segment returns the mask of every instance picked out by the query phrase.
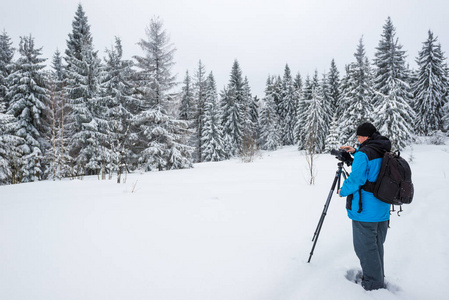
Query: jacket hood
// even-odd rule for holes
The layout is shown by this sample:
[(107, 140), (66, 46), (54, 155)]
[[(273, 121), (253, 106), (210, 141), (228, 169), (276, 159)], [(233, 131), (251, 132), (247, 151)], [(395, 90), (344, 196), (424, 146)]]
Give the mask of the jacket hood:
[(392, 151), (391, 150), (391, 141), (386, 137), (379, 134), (379, 132), (377, 132), (372, 135), (372, 137), (365, 141), (365, 142), (361, 144), (359, 149), (361, 149), (365, 147), (369, 148), (375, 151), (381, 156), (386, 152)]

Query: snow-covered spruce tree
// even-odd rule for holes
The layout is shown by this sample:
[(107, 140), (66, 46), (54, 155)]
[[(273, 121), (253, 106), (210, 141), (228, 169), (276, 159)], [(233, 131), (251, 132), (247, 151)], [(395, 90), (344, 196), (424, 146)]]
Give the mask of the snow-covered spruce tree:
[(80, 3), (76, 12), (74, 20), (72, 23), (72, 31), (67, 42), (67, 48), (65, 52), (66, 69), (65, 76), (65, 92), (67, 96), (67, 105), (69, 109), (69, 113), (67, 123), (67, 127), (70, 131), (69, 152), (73, 160), (73, 175), (78, 176), (100, 174), (104, 169), (107, 163), (108, 158), (105, 152), (104, 144), (107, 138), (107, 123), (105, 119), (106, 106), (101, 96), (101, 86), (100, 86), (102, 74), (101, 61), (93, 47), (92, 38), (87, 17)]
[(281, 113), (280, 118), (282, 130), (282, 140), (284, 145), (293, 145), (295, 140), (294, 135), (294, 130), (297, 120), (296, 93), (290, 69), (286, 64), (282, 81), (281, 100), (280, 109)]
[(305, 124), (308, 101), (311, 99), (311, 83), (310, 78), (311, 77), (307, 76), (301, 91), (301, 95), (298, 100), (297, 105), (297, 118), (294, 131), (295, 136), (295, 140), (298, 146), (299, 150), (305, 149), (303, 147), (304, 139), (303, 132)]
[(443, 125), (443, 130), (445, 131), (449, 131), (449, 102), (447, 102), (442, 109), (443, 111), (443, 119), (442, 117)]
[(443, 107), (448, 100), (447, 95), (449, 88), (444, 54), (441, 50), (440, 44), (437, 44), (437, 38), (433, 34), (429, 29), (428, 38), (423, 44), (423, 49), (418, 53), (417, 62), (419, 70), (418, 80), (414, 84), (413, 88), (415, 96), (415, 108), (416, 116), (415, 127), (416, 133), (424, 135), (429, 135), (436, 131), (443, 129)]
[(405, 52), (395, 36), (395, 29), (389, 17), (383, 28), (383, 32), (376, 51), (374, 61), (375, 67), (374, 88), (375, 92), (374, 101), (374, 118), (376, 127), (384, 135), (390, 138), (393, 149), (402, 149), (412, 140), (413, 130), (414, 112), (409, 104), (412, 96), (410, 92), (410, 88), (407, 82), (405, 63)]
[(334, 114), (337, 109), (338, 104), (338, 100), (339, 100), (341, 95), (340, 76), (338, 69), (334, 60), (335, 59), (332, 59), (330, 69), (327, 77), (328, 89), (331, 105), (330, 109), (334, 112)]
[(245, 162), (250, 162), (253, 160), (255, 153), (257, 149), (257, 134), (258, 118), (257, 105), (254, 101), (254, 99), (252, 96), (248, 79), (245, 75), (243, 86), (243, 99), (244, 101), (242, 106), (243, 126), (243, 132), (242, 149), (240, 153), (241, 158)]
[(251, 122), (253, 126), (253, 138), (256, 143), (256, 148), (260, 148), (258, 143), (260, 136), (260, 115), (259, 117), (260, 106), (261, 102), (257, 96), (253, 96), (250, 100), (249, 107), (249, 117)]
[(194, 119), (196, 108), (195, 109), (194, 90), (192, 80), (191, 76), (190, 76), (188, 71), (186, 71), (186, 75), (184, 80), (180, 97), (179, 119), (185, 121), (192, 122)]
[(3, 102), (5, 110), (8, 106), (9, 102), (5, 97), (7, 93), (7, 85), (6, 78), (10, 75), (11, 71), (10, 65), (13, 59), (15, 49), (12, 47), (12, 43), (6, 31), (3, 31), (0, 37), (0, 106)]
[(341, 79), (340, 83), (341, 91), (339, 99), (337, 101), (337, 107), (335, 113), (338, 122), (342, 121), (341, 119), (343, 114), (348, 108), (350, 104), (351, 103), (347, 101), (348, 99), (344, 96), (346, 92), (349, 88), (349, 83), (350, 65), (346, 64), (348, 65), (345, 65), (345, 72)]
[(314, 163), (316, 154), (321, 153), (324, 149), (325, 138), (324, 133), (326, 129), (326, 125), (324, 119), (324, 114), (325, 114), (322, 103), (323, 99), (322, 95), (322, 91), (320, 91), (320, 86), (312, 88), (312, 99), (307, 101), (309, 102), (306, 115), (306, 120), (303, 133), (304, 138), (303, 147), (308, 165), (308, 167), (310, 178), (310, 184), (313, 184), (316, 176)]
[(296, 111), (298, 107), (298, 102), (302, 94), (303, 84), (302, 78), (299, 72), (298, 72), (295, 77), (293, 83), (295, 90), (295, 99)]
[(247, 101), (247, 119), (248, 117), (247, 123), (250, 127), (249, 128), (249, 133), (253, 141), (255, 141), (255, 146), (257, 146), (257, 141), (259, 137), (260, 132), (259, 119), (259, 100), (257, 96), (252, 96), (252, 95), (248, 79), (245, 76), (245, 93)]
[(110, 156), (108, 169), (117, 174), (117, 182), (120, 183), (122, 174), (126, 173), (129, 168), (132, 152), (133, 144), (136, 140), (133, 134), (132, 121), (133, 116), (137, 114), (140, 106), (140, 102), (135, 96), (135, 91), (132, 79), (133, 75), (133, 61), (123, 59), (123, 51), (120, 37), (115, 37), (115, 47), (106, 50), (107, 56), (105, 59), (104, 76), (102, 87), (104, 101), (107, 105), (107, 109), (105, 114), (108, 125), (107, 130), (107, 139), (105, 145)]
[(49, 103), (48, 91), (42, 69), (46, 66), (42, 64), (46, 59), (40, 58), (42, 52), (42, 48), (35, 48), (34, 43), (34, 38), (31, 36), (20, 38), (19, 52), (21, 56), (18, 59), (14, 64), (12, 73), (8, 76), (7, 80), (9, 86), (7, 96), (10, 101), (7, 113), (15, 117), (18, 125), (18, 129), (15, 135), (22, 139), (19, 147), (22, 154), (23, 165), (21, 182), (28, 182), (42, 179), (45, 172), (45, 162), (44, 160), (45, 152), (48, 146), (45, 139), (48, 127), (44, 115)]
[(318, 77), (318, 73), (319, 72), (315, 71), (314, 76), (311, 80), (309, 76), (307, 76), (305, 81), (303, 90), (302, 95), (298, 103), (297, 116), (297, 120), (295, 130), (295, 134), (297, 138), (298, 147), (299, 151), (305, 149), (306, 143), (306, 135), (308, 134), (306, 126), (307, 121), (309, 117), (308, 114), (308, 110), (314, 96), (314, 91), (320, 98), (320, 105), (322, 106), (323, 104), (321, 88)]
[(202, 155), (202, 139), (205, 119), (205, 105), (206, 91), (207, 79), (206, 70), (204, 65), (200, 60), (196, 71), (194, 75), (194, 84), (195, 114), (193, 126), (195, 131), (195, 151), (194, 156), (196, 161), (200, 162), (203, 160)]
[(325, 110), (323, 106), (323, 99), (322, 92), (320, 86), (312, 88), (312, 99), (308, 100), (308, 105), (306, 113), (305, 123), (303, 132), (304, 138), (304, 143), (306, 151), (313, 153), (320, 153), (324, 150), (324, 146), (326, 136), (325, 134), (327, 126), (325, 119)]
[(241, 70), (238, 61), (235, 60), (231, 71), (230, 80), (226, 89), (221, 94), (222, 123), (224, 134), (225, 144), (230, 144), (224, 147), (230, 151), (229, 156), (233, 156), (242, 152), (244, 119), (243, 113), (245, 102), (244, 83)]
[(16, 135), (19, 129), (19, 125), (16, 118), (10, 114), (6, 114), (5, 104), (0, 102), (0, 185), (21, 183), (23, 171), (22, 168), (23, 163), (22, 156), (22, 152), (19, 146), (24, 144), (24, 139)]
[(146, 39), (141, 39), (139, 44), (144, 54), (143, 56), (133, 56), (137, 62), (138, 90), (141, 96), (142, 104), (142, 111), (133, 119), (133, 123), (138, 129), (139, 142), (137, 146), (139, 157), (139, 163), (144, 171), (155, 170), (164, 170), (186, 168), (191, 167), (192, 162), (191, 158), (192, 148), (186, 145), (186, 132), (188, 128), (188, 123), (177, 119), (167, 112), (174, 96), (171, 92), (172, 88), (176, 85), (175, 78), (171, 73), (175, 49), (163, 27), (163, 22), (158, 18), (153, 18), (146, 30)]
[(302, 100), (303, 88), (304, 84), (301, 76), (299, 72), (298, 72), (294, 79), (295, 97), (296, 115), (295, 124), (293, 129), (294, 143), (296, 145), (298, 145), (300, 132), (299, 131), (300, 126), (298, 126), (299, 120), (300, 122), (300, 118), (299, 116), (301, 112), (300, 109), (301, 105), (300, 104)]
[(46, 156), (49, 164), (48, 173), (48, 177), (51, 179), (60, 179), (71, 175), (71, 158), (68, 153), (67, 146), (68, 143), (66, 123), (67, 115), (66, 98), (64, 86), (64, 67), (62, 63), (62, 58), (60, 52), (57, 50), (53, 56), (52, 67), (48, 80), (48, 84), (50, 92), (49, 96), (50, 100), (49, 109), (49, 114), (51, 117), (49, 122), (50, 126), (50, 133), (49, 137), (50, 147), (47, 152)]
[(373, 108), (371, 104), (371, 100), (373, 95), (372, 84), (372, 76), (370, 73), (369, 63), (366, 58), (364, 44), (361, 38), (355, 54), (354, 55), (356, 60), (349, 65), (346, 81), (346, 86), (342, 95), (342, 101), (346, 103), (347, 105), (341, 116), (339, 125), (340, 138), (343, 144), (353, 144), (356, 140), (356, 128), (361, 124), (365, 122), (372, 122), (371, 116), (373, 112)]
[(333, 100), (330, 95), (330, 86), (326, 74), (322, 74), (323, 77), (320, 83), (322, 96), (323, 100), (322, 102), (323, 110), (323, 114), (325, 125), (325, 132), (323, 132), (323, 136), (327, 136), (329, 131), (329, 127), (332, 120), (334, 111), (333, 112), (332, 108), (334, 105)]
[(272, 78), (268, 76), (265, 92), (265, 96), (262, 101), (260, 116), (260, 133), (261, 131), (259, 142), (261, 150), (275, 150), (282, 146), (282, 139), (281, 134), (279, 117), (276, 108), (276, 104), (273, 96), (271, 92), (272, 84)]
[(204, 125), (201, 145), (202, 149), (203, 161), (220, 161), (227, 158), (227, 154), (223, 147), (223, 136), (220, 113), (218, 105), (218, 97), (216, 85), (214, 77), (211, 71), (208, 77), (206, 84), (204, 108)]
[(14, 170), (21, 170), (21, 165), (14, 166), (14, 162), (18, 162), (21, 155), (16, 151), (20, 150), (14, 146), (19, 144), (20, 138), (10, 134), (17, 131), (16, 125), (18, 125), (14, 117), (6, 114), (6, 109), (9, 105), (9, 101), (6, 96), (8, 89), (7, 77), (11, 74), (13, 57), (15, 49), (12, 47), (12, 43), (6, 31), (3, 31), (0, 37), (0, 185), (5, 184), (16, 183), (15, 181)]
[(329, 154), (332, 149), (339, 149), (337, 148), (343, 144), (339, 141), (340, 136), (339, 131), (339, 126), (338, 119), (336, 115), (334, 115), (330, 124), (329, 128), (329, 132), (325, 140), (325, 152)]

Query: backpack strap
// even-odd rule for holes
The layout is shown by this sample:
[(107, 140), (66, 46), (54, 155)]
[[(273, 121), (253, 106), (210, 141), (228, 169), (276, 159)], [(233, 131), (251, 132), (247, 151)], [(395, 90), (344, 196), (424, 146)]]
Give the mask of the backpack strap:
[(361, 213), (363, 209), (362, 206), (362, 200), (361, 187), (358, 192), (359, 192), (359, 208), (358, 213)]
[(374, 193), (375, 182), (372, 182), (366, 181), (366, 183), (362, 186), (360, 188), (358, 192), (359, 192), (359, 208), (358, 213), (361, 213), (363, 209), (362, 206), (362, 195), (361, 191), (362, 189), (368, 192)]
[(374, 182), (366, 181), (364, 185), (360, 187), (362, 188), (360, 189), (362, 189), (368, 192), (374, 193), (374, 190), (376, 182)]

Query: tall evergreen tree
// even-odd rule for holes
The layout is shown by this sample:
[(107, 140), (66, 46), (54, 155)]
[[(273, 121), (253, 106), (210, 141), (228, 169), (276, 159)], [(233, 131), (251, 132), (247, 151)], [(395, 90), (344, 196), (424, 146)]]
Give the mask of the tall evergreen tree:
[(323, 77), (320, 84), (321, 86), (320, 90), (321, 90), (323, 101), (322, 100), (323, 110), (323, 114), (325, 125), (325, 130), (323, 133), (324, 136), (327, 136), (329, 132), (329, 127), (332, 120), (334, 111), (333, 112), (332, 108), (334, 105), (333, 99), (330, 92), (331, 90), (328, 78), (326, 74), (323, 74), (322, 77)]
[(194, 124), (196, 140), (196, 160), (200, 162), (203, 160), (202, 155), (202, 141), (205, 118), (205, 101), (206, 95), (207, 77), (205, 67), (200, 60), (196, 71), (194, 77), (194, 86), (195, 108), (195, 113)]
[(192, 79), (187, 70), (186, 75), (184, 80), (180, 97), (179, 119), (186, 121), (193, 121), (194, 119), (196, 109), (194, 101), (194, 91), (193, 86)]
[(299, 149), (301, 150), (304, 149), (304, 144), (305, 138), (304, 134), (305, 126), (307, 115), (308, 104), (312, 98), (312, 83), (309, 76), (307, 76), (303, 86), (303, 90), (302, 91), (301, 96), (298, 101), (297, 110), (297, 118), (295, 128), (295, 139)]
[(186, 132), (188, 125), (185, 121), (177, 120), (167, 112), (174, 97), (170, 90), (176, 85), (175, 78), (171, 72), (174, 62), (174, 55), (175, 49), (163, 27), (163, 22), (158, 18), (153, 18), (146, 30), (146, 39), (142, 39), (138, 43), (144, 52), (144, 56), (134, 56), (137, 62), (138, 72), (138, 88), (142, 101), (142, 111), (133, 120), (138, 129), (139, 141), (139, 162), (145, 170), (161, 170), (185, 168), (191, 166), (191, 158), (192, 148), (186, 145)]
[(340, 75), (334, 59), (332, 59), (330, 69), (327, 77), (330, 101), (331, 103), (331, 109), (334, 113), (337, 109), (338, 103), (338, 101), (340, 98), (341, 92), (340, 79)]
[(202, 152), (204, 161), (219, 161), (228, 157), (223, 147), (223, 135), (221, 123), (221, 118), (218, 103), (218, 97), (216, 85), (214, 77), (211, 71), (208, 77), (206, 86), (204, 112), (204, 124), (202, 140)]
[(69, 151), (74, 163), (74, 167), (73, 174), (77, 176), (99, 174), (106, 164), (106, 160), (104, 144), (107, 138), (107, 123), (105, 119), (106, 106), (102, 98), (101, 87), (102, 68), (101, 63), (97, 53), (94, 49), (87, 17), (80, 3), (79, 5), (72, 25), (72, 31), (67, 42), (66, 57), (65, 88), (67, 96), (67, 102), (69, 109), (69, 113), (67, 125), (70, 130), (70, 147)]
[(307, 107), (305, 123), (303, 132), (304, 140), (304, 147), (308, 152), (313, 154), (317, 153), (321, 153), (324, 149), (325, 143), (326, 122), (324, 117), (325, 113), (323, 105), (323, 101), (322, 92), (319, 87), (312, 87), (312, 98), (308, 102), (308, 107)]
[(415, 124), (416, 132), (420, 134), (429, 135), (435, 131), (443, 129), (443, 107), (448, 100), (447, 95), (449, 88), (444, 55), (439, 44), (437, 44), (437, 38), (433, 34), (429, 29), (428, 38), (423, 44), (423, 49), (418, 53), (417, 62), (419, 70), (418, 78), (413, 87), (415, 95), (415, 103), (416, 119)]
[(409, 104), (412, 96), (410, 92), (410, 88), (408, 84), (407, 73), (405, 66), (405, 51), (401, 50), (402, 46), (395, 37), (395, 29), (389, 17), (383, 28), (383, 32), (375, 55), (374, 63), (376, 67), (374, 81), (374, 88), (376, 92), (374, 99), (374, 118), (376, 126), (381, 133), (389, 137), (392, 142), (392, 147), (398, 149), (402, 149), (412, 140), (414, 113)]
[(261, 149), (266, 150), (275, 150), (282, 146), (282, 138), (281, 134), (279, 116), (276, 109), (276, 105), (272, 91), (272, 81), (274, 78), (268, 76), (265, 92), (265, 96), (262, 103), (260, 117), (260, 123), (261, 131), (259, 144)]
[(23, 168), (22, 170), (23, 163), (21, 145), (25, 143), (24, 139), (16, 135), (19, 129), (19, 125), (15, 117), (7, 113), (4, 104), (0, 102), (0, 176), (0, 185), (20, 183), (22, 181), (23, 173)]
[(12, 47), (12, 43), (6, 31), (3, 31), (0, 37), (0, 105), (3, 103), (5, 109), (8, 107), (9, 101), (5, 98), (7, 93), (7, 85), (6, 78), (10, 75), (11, 71), (10, 65), (13, 59), (15, 49)]
[(282, 81), (281, 104), (281, 113), (280, 117), (282, 129), (282, 139), (284, 145), (293, 145), (295, 140), (294, 135), (294, 130), (296, 123), (297, 117), (297, 113), (295, 89), (293, 80), (290, 69), (286, 64)]
[(334, 113), (334, 118), (333, 116), (332, 121), (329, 126), (329, 132), (325, 140), (325, 152), (329, 153), (331, 150), (336, 149), (341, 145), (344, 144), (340, 142), (340, 132), (338, 120), (336, 115)]
[[(323, 108), (323, 95), (318, 77), (318, 73), (316, 70), (312, 79), (308, 75), (307, 77), (304, 86), (302, 97), (299, 102), (298, 107), (298, 116), (296, 125), (295, 132), (297, 138), (298, 144), (300, 150), (305, 149), (306, 146), (310, 147), (310, 138), (309, 127), (306, 126), (310, 116), (309, 106), (312, 104), (314, 97), (318, 97), (320, 110)], [(320, 112), (323, 118), (325, 113)], [(325, 131), (320, 133), (325, 135)], [(325, 129), (324, 127), (321, 129)]]
[(140, 102), (135, 96), (135, 91), (132, 79), (134, 73), (132, 69), (133, 61), (123, 59), (123, 52), (121, 39), (116, 37), (115, 40), (115, 45), (112, 49), (106, 50), (107, 56), (105, 59), (105, 77), (102, 83), (102, 90), (104, 94), (104, 100), (107, 106), (106, 115), (107, 125), (107, 135), (106, 146), (110, 156), (108, 169), (117, 173), (119, 182), (122, 173), (129, 168), (132, 157), (133, 144), (136, 142), (136, 137), (133, 135), (132, 118), (139, 112)]
[(18, 129), (16, 134), (22, 141), (19, 147), (23, 157), (22, 177), (21, 182), (28, 182), (42, 179), (45, 171), (45, 163), (44, 158), (46, 149), (48, 146), (45, 139), (47, 132), (48, 125), (45, 119), (45, 112), (48, 108), (48, 91), (42, 70), (46, 66), (42, 64), (46, 59), (41, 58), (42, 48), (35, 48), (34, 39), (31, 35), (27, 37), (21, 37), (19, 48), (20, 58), (15, 62), (13, 72), (8, 76), (9, 88), (7, 96), (10, 100), (10, 104), (7, 111), (9, 115), (13, 115), (17, 120)]
[(243, 113), (245, 102), (244, 83), (240, 66), (237, 60), (234, 60), (229, 83), (226, 89), (221, 93), (222, 123), (225, 137), (225, 141), (228, 145), (224, 147), (231, 152), (227, 154), (231, 156), (238, 154), (242, 151), (244, 122), (244, 117)]
[(49, 166), (48, 177), (52, 179), (60, 179), (71, 175), (71, 160), (67, 150), (68, 141), (67, 134), (67, 117), (66, 96), (64, 86), (64, 67), (62, 61), (61, 53), (57, 50), (53, 56), (51, 73), (49, 77), (50, 103), (50, 134), (49, 138), (51, 146), (47, 153), (47, 158), (49, 162)]
[(372, 81), (372, 77), (370, 73), (369, 63), (366, 57), (364, 44), (362, 39), (360, 39), (357, 50), (354, 54), (356, 61), (350, 64), (346, 83), (347, 83), (346, 87), (342, 96), (344, 102), (348, 104), (347, 108), (343, 111), (339, 128), (340, 138), (343, 143), (353, 143), (356, 139), (355, 131), (358, 125), (368, 121), (372, 122), (371, 116), (373, 112), (373, 108), (371, 104), (371, 100), (373, 96)]

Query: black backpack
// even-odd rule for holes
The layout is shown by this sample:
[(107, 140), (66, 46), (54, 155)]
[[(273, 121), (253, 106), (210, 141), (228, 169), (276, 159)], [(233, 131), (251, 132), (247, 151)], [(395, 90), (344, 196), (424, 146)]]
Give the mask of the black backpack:
[(375, 197), (384, 202), (394, 205), (410, 204), (412, 202), (414, 193), (414, 188), (411, 177), (411, 169), (406, 160), (401, 157), (399, 151), (394, 152), (386, 152), (383, 157), (381, 168), (377, 179), (375, 183), (373, 193)]

